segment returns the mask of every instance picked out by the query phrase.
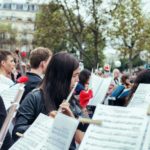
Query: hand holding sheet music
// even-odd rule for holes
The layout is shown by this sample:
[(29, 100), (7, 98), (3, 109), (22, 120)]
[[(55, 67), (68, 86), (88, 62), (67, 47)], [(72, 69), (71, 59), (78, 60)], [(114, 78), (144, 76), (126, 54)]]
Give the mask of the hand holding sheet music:
[(74, 135), (79, 122), (79, 121), (74, 118), (69, 117), (61, 113), (58, 113), (54, 119), (42, 114), (40, 114), (33, 124), (31, 126), (23, 135), (10, 149), (11, 150), (26, 150), (24, 149), (33, 150), (50, 150), (48, 149), (55, 150), (68, 150), (71, 142)]

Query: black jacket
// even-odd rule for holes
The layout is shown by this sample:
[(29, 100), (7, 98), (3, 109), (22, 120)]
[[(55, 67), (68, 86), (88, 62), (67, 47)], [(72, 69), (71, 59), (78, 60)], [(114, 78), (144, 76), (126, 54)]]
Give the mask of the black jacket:
[[(2, 98), (0, 96), (0, 130), (3, 124), (7, 114), (6, 111)], [(3, 143), (3, 145), (1, 149), (2, 150), (8, 150), (10, 147), (12, 143), (11, 137), (9, 133), (8, 132)]]
[(36, 73), (27, 72), (26, 75), (28, 77), (28, 81), (25, 86), (25, 90), (21, 100), (22, 103), (22, 101), (28, 93), (32, 91), (34, 89), (41, 83), (42, 79), (39, 75), (35, 74)]
[(46, 109), (44, 105), (43, 95), (41, 90), (37, 89), (34, 90), (28, 94), (22, 102), (19, 108), (16, 116), (16, 120), (12, 136), (13, 136), (13, 140), (15, 141), (19, 138), (16, 136), (16, 132), (23, 133), (28, 129), (28, 128), (34, 121), (40, 113), (46, 114), (47, 115)]

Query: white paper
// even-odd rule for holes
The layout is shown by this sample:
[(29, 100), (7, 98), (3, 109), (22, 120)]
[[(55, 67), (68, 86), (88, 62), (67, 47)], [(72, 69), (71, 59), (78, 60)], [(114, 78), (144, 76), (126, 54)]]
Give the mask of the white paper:
[(16, 96), (20, 86), (20, 84), (15, 84), (15, 85), (6, 89), (2, 91), (0, 95), (1, 95), (2, 99), (3, 99), (6, 110), (11, 106), (12, 102), (14, 102)]
[(90, 125), (86, 132), (83, 140), (79, 148), (79, 150), (139, 150), (141, 149), (144, 133), (148, 119), (147, 120), (146, 112), (142, 109), (131, 108), (119, 107), (102, 105), (98, 105), (94, 114), (93, 119), (98, 119), (102, 120), (102, 125)]
[(0, 83), (0, 93), (9, 88), (10, 86), (6, 84), (2, 83)]
[(88, 105), (98, 106), (96, 105), (102, 103), (105, 97), (109, 87), (112, 79), (110, 77), (106, 78), (102, 78), (97, 76), (93, 74), (91, 81), (92, 82), (93, 98), (89, 101)]
[(148, 116), (149, 120), (148, 125), (147, 123), (147, 128), (146, 128), (144, 137), (142, 150), (150, 150), (150, 116)]
[(129, 103), (128, 107), (134, 107), (138, 108), (137, 107), (146, 109), (147, 111), (147, 109), (150, 104), (150, 84), (140, 84), (137, 89), (132, 98), (130, 103)]
[(74, 135), (77, 127), (79, 123), (79, 121), (73, 118), (67, 116), (61, 113), (58, 113), (54, 121), (54, 123), (52, 129), (49, 133), (49, 135), (46, 142), (42, 148), (41, 150), (68, 150), (69, 148)]
[(3, 84), (10, 86), (12, 86), (14, 83), (11, 79), (1, 74), (0, 75), (0, 85)]
[(43, 114), (40, 114), (38, 117), (30, 127), (24, 134), (24, 137), (22, 137), (9, 149), (12, 150), (37, 150), (41, 148), (46, 140), (48, 136), (48, 134), (52, 127), (53, 121), (54, 119), (47, 116)]

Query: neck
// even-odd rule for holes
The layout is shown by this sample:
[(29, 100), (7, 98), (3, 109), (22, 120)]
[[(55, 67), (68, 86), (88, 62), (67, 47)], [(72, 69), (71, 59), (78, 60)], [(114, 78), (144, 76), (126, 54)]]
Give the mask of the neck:
[(0, 69), (0, 74), (5, 76), (6, 77), (10, 78), (10, 74), (5, 71), (4, 69)]
[(40, 76), (44, 73), (42, 71), (39, 67), (38, 69), (31, 68), (31, 71), (29, 72), (34, 73)]

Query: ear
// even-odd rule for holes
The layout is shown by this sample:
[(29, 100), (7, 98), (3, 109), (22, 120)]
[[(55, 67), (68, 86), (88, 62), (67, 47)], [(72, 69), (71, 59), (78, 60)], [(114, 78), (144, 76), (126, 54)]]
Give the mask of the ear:
[(5, 65), (5, 61), (3, 61), (5, 60), (1, 61), (0, 65), (3, 66)]
[(39, 67), (43, 69), (44, 67), (44, 61), (41, 61), (39, 66), (41, 66)]

